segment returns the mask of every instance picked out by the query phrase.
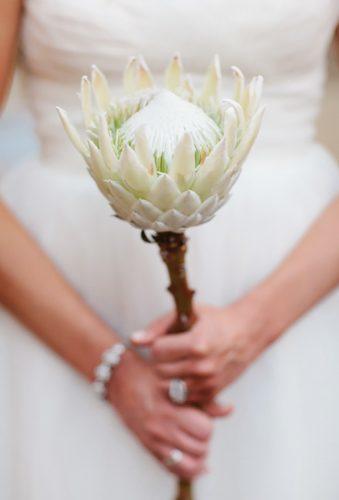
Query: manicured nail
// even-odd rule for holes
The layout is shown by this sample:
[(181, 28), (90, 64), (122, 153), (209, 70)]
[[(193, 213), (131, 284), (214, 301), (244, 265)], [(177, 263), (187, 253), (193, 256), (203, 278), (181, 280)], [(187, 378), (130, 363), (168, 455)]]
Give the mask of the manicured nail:
[(138, 343), (145, 341), (147, 338), (147, 332), (146, 332), (142, 330), (138, 330), (138, 331), (133, 332), (131, 336), (132, 341)]

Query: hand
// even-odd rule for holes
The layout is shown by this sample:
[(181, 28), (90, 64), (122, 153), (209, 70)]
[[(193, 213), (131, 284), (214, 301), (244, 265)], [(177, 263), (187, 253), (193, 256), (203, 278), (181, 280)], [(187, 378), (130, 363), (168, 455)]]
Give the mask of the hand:
[(236, 379), (265, 348), (274, 339), (269, 334), (265, 322), (265, 315), (261, 313), (260, 308), (244, 301), (233, 304), (227, 308), (221, 308), (210, 306), (201, 306), (196, 309), (198, 317), (197, 321), (189, 332), (178, 334), (165, 335), (165, 331), (173, 318), (173, 314), (164, 317), (152, 324), (146, 332), (138, 332), (134, 341), (137, 345), (149, 345), (157, 373), (164, 379), (163, 386), (164, 391), (168, 391), (170, 379), (177, 378), (184, 379), (188, 387), (188, 401), (201, 404), (211, 401), (219, 391)]
[(182, 451), (184, 456), (180, 464), (174, 467), (167, 467), (171, 472), (182, 477), (190, 479), (204, 472), (208, 446), (212, 431), (212, 418), (197, 408), (173, 406), (161, 389), (161, 381), (153, 369), (135, 353), (127, 351), (115, 372), (110, 383), (108, 393), (109, 400), (119, 413), (125, 423), (141, 442), (163, 466), (165, 459), (169, 457), (171, 450), (176, 448)]

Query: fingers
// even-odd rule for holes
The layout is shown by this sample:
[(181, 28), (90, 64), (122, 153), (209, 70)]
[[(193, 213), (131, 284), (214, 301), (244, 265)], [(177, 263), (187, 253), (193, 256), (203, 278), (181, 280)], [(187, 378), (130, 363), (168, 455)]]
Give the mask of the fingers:
[(210, 418), (201, 410), (196, 408), (190, 407), (183, 407), (179, 408), (175, 407), (177, 423), (182, 430), (190, 435), (195, 438), (201, 441), (206, 442), (211, 438), (213, 429), (213, 424)]
[(210, 416), (214, 418), (218, 418), (230, 416), (234, 411), (234, 407), (231, 405), (222, 405), (218, 403), (215, 401), (210, 401), (200, 407)]
[(155, 321), (144, 330), (139, 330), (134, 332), (131, 336), (131, 340), (134, 345), (139, 346), (146, 346), (150, 344), (157, 338), (165, 333), (167, 329), (174, 320), (174, 313), (172, 312)]
[[(200, 474), (206, 470), (205, 462), (208, 451), (209, 441), (212, 431), (212, 426), (211, 419), (200, 410), (192, 408), (180, 408), (169, 406), (166, 420), (152, 419), (148, 422), (146, 429), (148, 438), (146, 445), (150, 450), (167, 469), (181, 477), (190, 479)], [(171, 456), (172, 450), (180, 450), (182, 457), (177, 464), (168, 460)]]
[(210, 377), (216, 374), (216, 365), (212, 359), (192, 360), (186, 359), (182, 360), (165, 363), (158, 363), (155, 367), (159, 375), (166, 379), (192, 377), (203, 378)]
[(181, 333), (165, 336), (157, 339), (152, 348), (152, 358), (156, 363), (171, 362), (179, 360), (186, 357), (199, 357), (203, 356), (208, 347), (202, 344), (202, 340), (198, 341), (192, 330), (191, 332)]
[[(218, 403), (215, 399), (216, 395), (220, 392), (220, 380), (216, 377), (211, 377), (204, 380), (193, 378), (184, 379), (187, 386), (187, 404), (198, 404), (200, 409), (204, 411), (208, 415), (213, 418), (220, 417), (225, 417), (231, 415), (234, 410), (233, 406), (229, 404), (225, 405)], [(164, 395), (168, 397), (169, 391), (170, 380), (164, 380), (160, 382), (159, 386)]]
[(170, 422), (164, 427), (155, 428), (151, 434), (153, 438), (156, 442), (162, 442), (166, 444), (171, 448), (176, 448), (181, 450), (184, 454), (193, 456), (194, 457), (203, 458), (207, 455), (208, 449), (208, 441), (199, 439), (193, 436), (171, 422)]
[(184, 453), (183, 454), (182, 458), (178, 464), (166, 464), (171, 455), (173, 448), (162, 442), (157, 442), (154, 446), (152, 451), (161, 464), (166, 467), (169, 471), (178, 476), (185, 479), (192, 479), (197, 476), (204, 472), (206, 468), (204, 459), (191, 456)]

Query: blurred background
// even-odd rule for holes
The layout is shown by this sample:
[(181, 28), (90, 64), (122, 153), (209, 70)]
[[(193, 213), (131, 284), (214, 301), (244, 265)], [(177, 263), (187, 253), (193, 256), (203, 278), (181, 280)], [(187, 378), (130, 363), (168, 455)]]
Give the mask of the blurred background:
[[(0, 175), (8, 168), (12, 168), (23, 159), (36, 154), (38, 150), (38, 144), (35, 137), (33, 123), (25, 104), (22, 89), (23, 84), (19, 68), (15, 74), (11, 91), (3, 114), (0, 120)], [(325, 92), (321, 111), (318, 122), (318, 140), (326, 146), (336, 158), (339, 162), (339, 48), (334, 46), (330, 49), (328, 64), (328, 77), (325, 88)]]

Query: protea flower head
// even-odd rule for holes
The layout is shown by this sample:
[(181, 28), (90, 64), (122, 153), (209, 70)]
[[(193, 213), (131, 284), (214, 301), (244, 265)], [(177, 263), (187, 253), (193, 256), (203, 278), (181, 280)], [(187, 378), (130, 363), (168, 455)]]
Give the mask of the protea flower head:
[(257, 135), (264, 109), (260, 104), (263, 80), (261, 76), (254, 77), (247, 86), (243, 75), (237, 67), (232, 68), (235, 81), (235, 94), (233, 99), (221, 99), (221, 74), (219, 61), (216, 55), (207, 72), (202, 90), (196, 90), (184, 74), (180, 57), (175, 54), (166, 71), (164, 88), (158, 88), (143, 58), (135, 57), (130, 60), (125, 70), (123, 80), (125, 95), (121, 98), (111, 98), (108, 84), (104, 75), (94, 66), (90, 81), (86, 76), (82, 77), (80, 94), (87, 140), (83, 140), (68, 119), (65, 111), (58, 108), (61, 121), (73, 144), (85, 159), (91, 175), (119, 218), (126, 220), (138, 228), (161, 232), (166, 231), (181, 232), (188, 228), (208, 221), (227, 200), (231, 189), (240, 171), (241, 166)]

